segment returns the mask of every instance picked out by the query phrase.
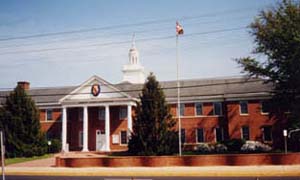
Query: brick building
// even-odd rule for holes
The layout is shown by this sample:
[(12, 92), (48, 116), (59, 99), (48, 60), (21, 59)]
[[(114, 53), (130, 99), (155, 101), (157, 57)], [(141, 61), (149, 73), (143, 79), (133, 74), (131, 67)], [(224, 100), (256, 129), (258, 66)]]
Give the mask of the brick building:
[[(49, 138), (58, 138), (62, 140), (62, 149), (65, 151), (118, 151), (127, 149), (128, 137), (132, 127), (136, 102), (141, 91), (145, 79), (144, 74), (144, 69), (139, 62), (138, 52), (134, 45), (129, 52), (129, 64), (125, 65), (123, 69), (124, 77), (123, 82), (116, 84), (111, 84), (98, 76), (94, 76), (78, 86), (64, 87), (35, 88), (31, 89), (28, 82), (19, 82), (19, 84), (25, 88), (35, 101), (40, 111), (40, 119), (42, 130), (46, 133)], [(181, 104), (179, 113), (177, 109), (177, 96), (176, 81), (168, 81), (160, 82), (163, 89), (173, 117), (177, 119), (180, 112), (182, 127), (182, 141), (186, 147), (202, 143), (218, 142), (227, 139), (231, 139), (235, 138), (240, 139), (260, 141), (278, 146), (283, 142), (282, 131), (286, 124), (284, 118), (279, 115), (275, 117), (270, 118), (267, 102), (270, 97), (271, 85), (263, 83), (261, 79), (238, 77), (240, 78), (198, 79), (184, 80), (180, 81), (181, 91), (180, 95), (181, 99)], [(0, 101), (5, 102), (3, 96), (8, 95), (9, 91), (0, 91), (1, 98)]]

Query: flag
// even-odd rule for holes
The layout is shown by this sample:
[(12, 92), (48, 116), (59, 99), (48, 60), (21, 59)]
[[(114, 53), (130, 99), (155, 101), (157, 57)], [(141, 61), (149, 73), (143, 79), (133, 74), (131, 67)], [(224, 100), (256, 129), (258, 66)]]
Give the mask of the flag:
[(178, 22), (177, 20), (176, 25), (176, 35), (182, 35), (184, 33), (183, 28)]

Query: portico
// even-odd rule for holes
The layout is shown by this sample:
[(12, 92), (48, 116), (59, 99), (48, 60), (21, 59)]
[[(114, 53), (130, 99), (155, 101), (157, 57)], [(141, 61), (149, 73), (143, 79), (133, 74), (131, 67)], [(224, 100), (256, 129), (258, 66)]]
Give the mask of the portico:
[[(82, 146), (81, 151), (88, 152), (91, 146), (88, 142), (96, 141), (92, 143), (97, 145), (92, 147), (91, 150), (110, 152), (112, 145), (117, 143), (121, 144), (121, 135), (121, 129), (123, 133), (126, 129), (127, 138), (132, 130), (132, 109), (136, 104), (136, 99), (132, 98), (128, 95), (120, 91), (100, 78), (95, 76), (94, 76), (61, 100), (62, 110), (62, 151), (67, 153), (70, 149), (68, 139), (71, 143), (71, 139), (77, 137), (79, 146)], [(77, 118), (68, 117), (68, 111), (75, 108), (79, 112)], [(91, 87), (96, 84), (99, 85), (100, 91), (96, 96), (91, 94)], [(93, 131), (92, 138), (89, 131)], [(126, 128), (123, 126), (126, 122)], [(101, 122), (93, 123), (96, 121), (100, 121)], [(119, 114), (118, 118), (115, 114)], [(119, 140), (115, 137), (119, 136)]]

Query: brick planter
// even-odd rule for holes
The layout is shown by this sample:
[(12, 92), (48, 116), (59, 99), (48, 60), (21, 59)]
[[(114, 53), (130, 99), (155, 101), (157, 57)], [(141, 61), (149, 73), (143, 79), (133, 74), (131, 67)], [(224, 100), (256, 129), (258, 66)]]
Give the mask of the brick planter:
[(287, 154), (247, 154), (213, 155), (204, 155), (182, 156), (183, 157), (175, 156), (133, 156), (115, 157), (109, 156), (105, 157), (101, 156), (97, 157), (96, 156), (76, 157), (72, 157), (56, 156), (56, 166), (59, 167), (151, 167), (174, 166), (213, 166), (217, 165), (232, 166), (257, 165), (287, 165), (300, 164), (300, 153), (289, 153)]

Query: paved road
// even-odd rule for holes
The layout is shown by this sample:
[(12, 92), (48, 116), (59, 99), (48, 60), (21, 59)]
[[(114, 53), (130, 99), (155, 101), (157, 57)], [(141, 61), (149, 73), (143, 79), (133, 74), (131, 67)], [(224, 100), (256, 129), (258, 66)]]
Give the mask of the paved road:
[(49, 177), (43, 176), (8, 176), (7, 175), (6, 180), (176, 180), (174, 179), (183, 180), (299, 180), (300, 178), (300, 177), (249, 177), (152, 177), (136, 177), (132, 178), (124, 177), (80, 177), (60, 176), (47, 176)]

